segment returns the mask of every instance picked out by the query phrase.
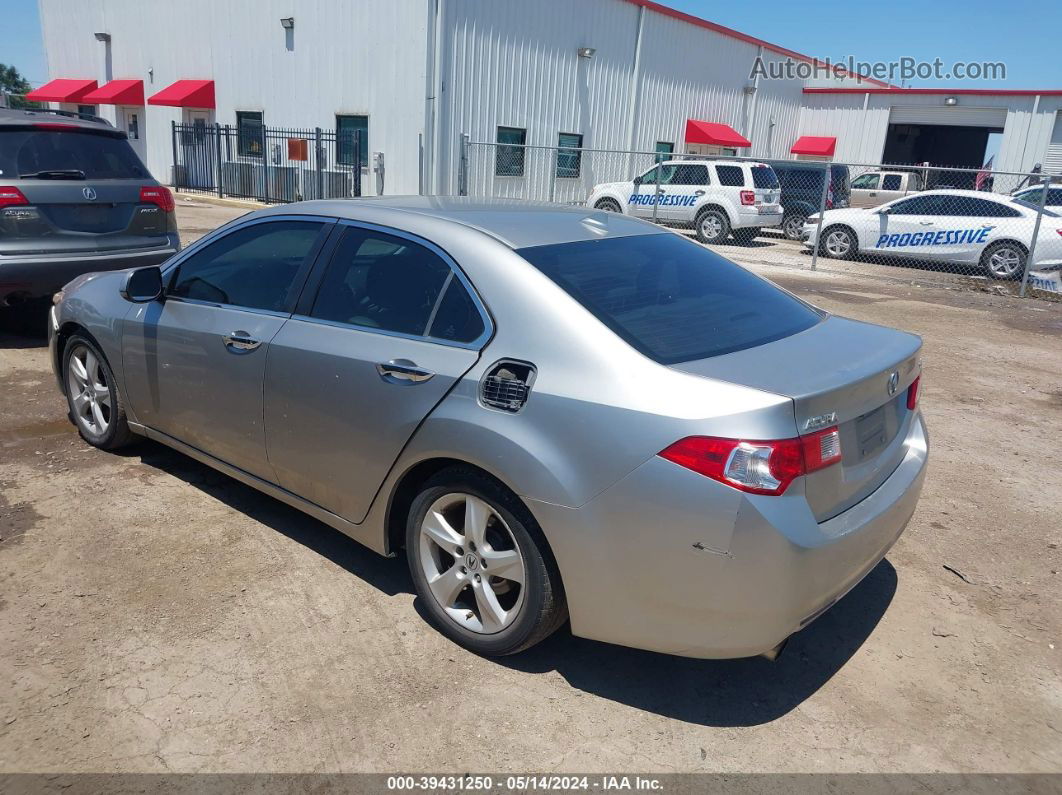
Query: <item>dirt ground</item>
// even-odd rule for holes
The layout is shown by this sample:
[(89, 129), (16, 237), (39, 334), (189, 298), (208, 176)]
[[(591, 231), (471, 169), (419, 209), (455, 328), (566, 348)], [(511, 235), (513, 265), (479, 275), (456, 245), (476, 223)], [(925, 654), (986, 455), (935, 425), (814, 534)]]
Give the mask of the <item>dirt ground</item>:
[[(668, 657), (576, 639), (565, 629), (532, 651), (503, 661), (475, 658), (431, 630), (418, 613), (404, 559), (384, 559), (298, 512), (164, 447), (146, 442), (121, 455), (101, 453), (78, 440), (49, 370), (44, 337), (7, 318), (0, 342), (0, 771), (349, 771), (500, 772), (557, 771), (1062, 772), (1062, 446), (1062, 305), (761, 264), (754, 268), (830, 311), (915, 332), (925, 337), (924, 409), (932, 437), (931, 470), (920, 506), (896, 548), (856, 590), (792, 641), (780, 660), (700, 661)], [(178, 209), (186, 243), (245, 209), (181, 202)]]

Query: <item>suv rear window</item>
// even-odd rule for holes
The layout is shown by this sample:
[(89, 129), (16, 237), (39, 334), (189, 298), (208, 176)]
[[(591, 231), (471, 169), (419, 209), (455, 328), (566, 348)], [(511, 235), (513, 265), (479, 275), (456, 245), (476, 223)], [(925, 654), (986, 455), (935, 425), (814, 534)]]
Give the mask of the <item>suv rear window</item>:
[(516, 252), (555, 282), (631, 346), (661, 364), (671, 364), (715, 356), (754, 347), (798, 333), (817, 324), (823, 317), (817, 310), (708, 249), (671, 232), (523, 248)]
[(83, 172), (86, 179), (149, 179), (149, 174), (124, 137), (113, 134), (59, 129), (0, 129), (0, 178), (17, 179), (41, 172), (74, 170)]
[(775, 189), (779, 187), (779, 181), (774, 169), (769, 166), (752, 166), (751, 171), (753, 184), (756, 188), (767, 189)]

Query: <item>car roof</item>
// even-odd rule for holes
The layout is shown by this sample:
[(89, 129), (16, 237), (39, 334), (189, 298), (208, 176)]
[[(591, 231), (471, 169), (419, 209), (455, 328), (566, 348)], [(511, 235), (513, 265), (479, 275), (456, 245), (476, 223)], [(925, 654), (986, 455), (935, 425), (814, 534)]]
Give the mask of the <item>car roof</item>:
[(760, 161), (740, 160), (722, 157), (712, 158), (694, 156), (690, 156), (685, 158), (673, 158), (665, 161), (661, 161), (661, 165), (680, 165), (701, 164), (724, 165), (735, 165), (764, 166), (769, 164), (764, 161)]
[(317, 214), (388, 226), (401, 230), (428, 235), (429, 221), (442, 222), (480, 231), (514, 249), (559, 243), (648, 234), (671, 234), (669, 230), (623, 214), (553, 203), (497, 198), (479, 198), (448, 196), (419, 196), (413, 195), (303, 201), (257, 211), (255, 215)]
[(962, 196), (978, 198), (994, 201), (1009, 202), (1014, 201), (1011, 197), (1006, 195), (989, 192), (963, 189), (933, 189), (912, 194), (912, 196), (938, 195), (957, 196)]
[(85, 114), (81, 115), (71, 112), (58, 111), (46, 109), (20, 109), (0, 108), (0, 127), (7, 126), (22, 126), (36, 124), (61, 124), (65, 126), (78, 127), (94, 130), (103, 130), (115, 132), (115, 128), (108, 122), (101, 118)]

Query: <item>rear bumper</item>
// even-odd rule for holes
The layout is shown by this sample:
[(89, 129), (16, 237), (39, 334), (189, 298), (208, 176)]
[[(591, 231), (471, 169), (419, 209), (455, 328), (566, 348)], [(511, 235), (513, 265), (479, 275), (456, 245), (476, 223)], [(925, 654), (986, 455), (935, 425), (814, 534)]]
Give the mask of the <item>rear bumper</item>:
[(743, 208), (737, 212), (736, 222), (733, 228), (766, 227), (777, 226), (781, 224), (783, 219), (783, 213), (781, 209), (776, 212), (759, 212), (757, 208), (753, 207), (747, 208)]
[(148, 249), (108, 252), (96, 255), (84, 254), (27, 258), (0, 256), (0, 306), (5, 306), (20, 300), (44, 297), (56, 292), (75, 277), (90, 272), (116, 270), (160, 264), (179, 251), (179, 246), (175, 240), (169, 245)]
[(904, 443), (907, 450), (899, 466), (877, 490), (847, 511), (821, 524), (816, 522), (800, 488), (779, 497), (749, 496), (655, 457), (580, 509), (569, 509), (531, 502), (561, 569), (575, 635), (640, 648), (691, 657), (720, 658), (752, 656), (766, 652), (809, 623), (861, 581), (892, 547), (914, 512), (925, 477), (928, 443), (920, 413), (912, 418)]

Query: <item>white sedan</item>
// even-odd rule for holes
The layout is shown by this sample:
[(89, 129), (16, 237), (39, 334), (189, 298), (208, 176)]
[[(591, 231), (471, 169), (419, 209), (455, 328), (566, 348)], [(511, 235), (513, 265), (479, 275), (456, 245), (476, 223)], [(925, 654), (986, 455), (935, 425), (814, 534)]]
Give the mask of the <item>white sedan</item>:
[[(935, 190), (896, 200), (875, 208), (851, 208), (825, 211), (822, 218), (822, 241), (819, 251), (823, 256), (839, 259), (851, 258), (861, 253), (980, 266), (995, 279), (1018, 279), (1023, 274), (1039, 208), (1019, 199), (981, 192), (961, 190)], [(1062, 216), (1048, 210), (1043, 217), (1035, 251), (1033, 268), (1052, 270), (1062, 266)], [(812, 216), (804, 226), (802, 238), (807, 247), (817, 245), (818, 216)]]
[[(1039, 206), (1042, 200), (1043, 185), (1036, 185), (1014, 191), (1011, 195), (1014, 198), (1020, 199), (1035, 206)], [(1056, 187), (1049, 187), (1046, 205), (1046, 209), (1050, 210), (1057, 213), (1062, 213), (1062, 186)]]

